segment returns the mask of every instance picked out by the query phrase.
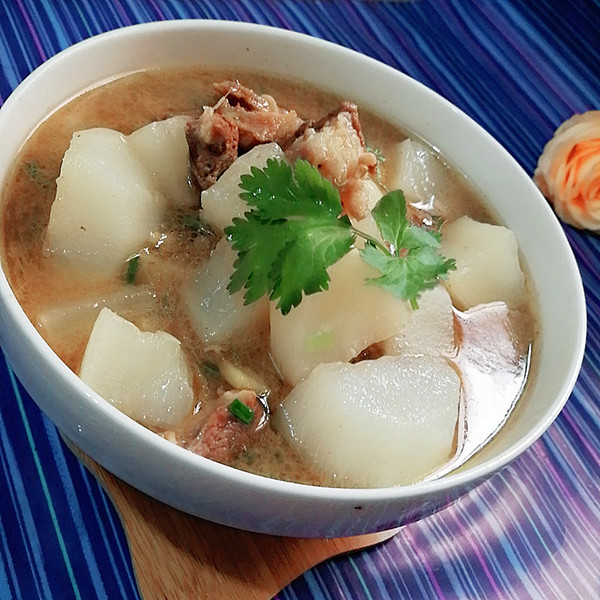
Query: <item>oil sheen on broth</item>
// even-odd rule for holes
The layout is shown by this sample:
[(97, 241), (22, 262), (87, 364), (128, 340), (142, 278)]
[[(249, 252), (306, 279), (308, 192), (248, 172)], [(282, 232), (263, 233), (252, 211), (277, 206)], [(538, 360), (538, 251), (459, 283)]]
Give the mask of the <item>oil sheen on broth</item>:
[[(185, 226), (186, 217), (197, 217), (199, 206), (171, 211), (156, 239), (148, 240), (134, 284), (126, 283), (123, 274), (99, 282), (87, 277), (75, 276), (44, 251), (44, 239), (62, 160), (74, 131), (104, 126), (128, 134), (149, 123), (182, 114), (195, 116), (218, 99), (213, 82), (238, 79), (257, 92), (272, 95), (281, 107), (292, 108), (304, 119), (320, 119), (344, 100), (316, 89), (254, 73), (204, 71), (197, 68), (182, 69), (149, 71), (125, 76), (86, 93), (66, 104), (40, 125), (23, 148), (6, 189), (2, 219), (3, 262), (11, 284), (28, 317), (59, 356), (76, 374), (78, 370), (98, 308), (113, 298), (125, 298), (122, 315), (144, 331), (166, 330), (180, 341), (191, 369), (195, 406), (183, 423), (172, 431), (156, 430), (157, 434), (193, 450), (204, 423), (223, 403), (217, 399), (230, 387), (216, 366), (223, 363), (223, 349), (203, 345), (179, 299), (179, 292), (190, 271), (207, 260), (218, 239)], [(467, 313), (454, 309), (454, 324), (461, 372), (492, 372), (492, 377), (472, 377), (462, 391), (467, 414), (485, 411), (481, 398), (501, 398), (505, 417), (523, 391), (535, 326), (530, 301), (509, 309), (495, 304)], [(268, 424), (260, 434), (243, 445), (237, 454), (222, 461), (235, 467), (271, 477), (317, 485), (354, 486), (354, 481), (326, 473), (306, 460)], [(269, 327), (251, 329), (228, 345), (226, 361), (257, 374), (270, 390), (268, 401), (273, 410), (294, 387), (282, 379), (269, 351)], [(434, 188), (433, 205), (449, 222), (464, 214), (482, 222), (493, 223), (494, 217), (463, 177), (437, 158), (437, 169), (444, 172), (443, 184)], [(388, 160), (379, 164), (379, 175), (384, 185), (390, 173), (398, 169), (394, 149), (408, 135), (361, 109), (360, 120), (367, 146)], [(382, 349), (374, 344), (355, 360), (379, 357)], [(494, 355), (484, 349), (508, 346), (512, 351)], [(506, 390), (512, 391), (507, 401)]]

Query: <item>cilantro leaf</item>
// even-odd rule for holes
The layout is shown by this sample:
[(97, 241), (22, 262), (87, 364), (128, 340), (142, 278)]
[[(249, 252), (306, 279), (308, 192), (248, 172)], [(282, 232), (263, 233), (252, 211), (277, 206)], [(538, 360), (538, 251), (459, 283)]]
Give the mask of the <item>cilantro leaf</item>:
[(273, 221), (295, 217), (338, 218), (343, 211), (338, 191), (330, 182), (319, 173), (318, 169), (305, 160), (297, 160), (293, 168), (285, 161), (270, 158), (263, 170), (253, 167), (250, 175), (246, 174), (241, 177), (240, 188), (244, 191), (239, 195), (250, 207), (254, 207), (258, 210), (262, 220)]
[(440, 234), (436, 231), (430, 231), (411, 224), (406, 217), (406, 203), (402, 192), (398, 190), (385, 194), (372, 211), (373, 216), (381, 234), (389, 249), (368, 241), (361, 253), (363, 260), (381, 273), (380, 277), (366, 279), (366, 283), (379, 286), (404, 300), (410, 301), (413, 308), (419, 307), (417, 301), (421, 292), (436, 286), (440, 277), (446, 276), (449, 271), (455, 268), (455, 260), (446, 259), (439, 254)]
[(406, 204), (403, 192), (398, 189), (383, 196), (371, 212), (374, 219), (383, 238), (390, 246), (391, 253), (395, 254), (395, 249), (399, 249), (402, 245), (406, 230), (409, 225), (406, 216)]
[(293, 167), (285, 161), (269, 159), (264, 169), (253, 167), (250, 174), (241, 175), (240, 196), (250, 207), (243, 218), (235, 218), (225, 233), (233, 248), (238, 254), (228, 286), (230, 294), (245, 288), (244, 301), (248, 305), (266, 294), (284, 315), (301, 302), (303, 296), (328, 289), (330, 278), (326, 270), (351, 250), (357, 235), (368, 240), (361, 253), (363, 260), (380, 272), (381, 276), (367, 279), (365, 283), (379, 286), (417, 308), (417, 300), (422, 291), (433, 288), (455, 265), (453, 260), (447, 260), (439, 254), (440, 234), (412, 225), (408, 219), (404, 194), (399, 190), (385, 194), (371, 211), (385, 244), (356, 229), (343, 211), (338, 190), (307, 161), (297, 160)]
[(311, 294), (328, 288), (329, 280), (327, 269), (349, 251), (355, 238), (349, 218), (342, 215), (342, 207), (337, 190), (308, 161), (297, 160), (293, 169), (287, 162), (270, 159), (264, 169), (252, 168), (251, 174), (242, 176), (240, 186), (243, 190), (240, 196), (252, 208), (241, 218), (235, 218), (231, 226), (225, 229), (225, 234), (238, 254), (228, 288), (231, 293), (245, 288), (244, 300), (248, 304), (268, 293), (270, 300), (277, 300), (277, 307), (285, 314), (300, 303), (303, 294)]

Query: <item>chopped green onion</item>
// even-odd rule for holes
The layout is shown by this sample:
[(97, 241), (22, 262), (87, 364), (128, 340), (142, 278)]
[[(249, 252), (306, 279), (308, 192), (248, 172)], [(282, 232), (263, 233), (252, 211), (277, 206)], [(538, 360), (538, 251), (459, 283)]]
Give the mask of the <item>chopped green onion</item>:
[(32, 180), (43, 188), (47, 188), (50, 184), (50, 180), (47, 176), (44, 170), (35, 163), (31, 162), (27, 162), (24, 167), (27, 174)]
[(210, 361), (205, 361), (202, 365), (203, 371), (206, 376), (213, 379), (219, 378), (221, 375), (220, 370), (218, 365)]
[(127, 260), (127, 270), (125, 276), (126, 283), (133, 284), (136, 278), (139, 267), (139, 255), (137, 255)]
[(184, 227), (191, 229), (198, 233), (205, 235), (214, 235), (214, 231), (204, 222), (200, 218), (189, 215), (182, 215), (181, 221)]
[(309, 352), (321, 352), (333, 346), (335, 342), (335, 333), (330, 330), (326, 331), (320, 331), (314, 334), (308, 338), (306, 342), (307, 346)]
[(253, 420), (254, 416), (254, 410), (250, 408), (245, 404), (237, 398), (228, 406), (229, 412), (236, 418), (245, 424), (249, 424)]

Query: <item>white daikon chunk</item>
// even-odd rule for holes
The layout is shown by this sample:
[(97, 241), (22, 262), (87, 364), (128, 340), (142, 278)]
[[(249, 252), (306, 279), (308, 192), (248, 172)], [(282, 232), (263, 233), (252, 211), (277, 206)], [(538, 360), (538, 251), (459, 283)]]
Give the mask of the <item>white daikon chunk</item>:
[(364, 220), (365, 218), (383, 196), (383, 192), (377, 182), (369, 176), (366, 175), (362, 177), (353, 179), (347, 187), (342, 193), (342, 201), (344, 210), (351, 219)]
[(178, 206), (187, 207), (192, 207), (197, 204), (198, 198), (191, 181), (190, 174), (189, 147), (186, 139), (185, 128), (189, 118), (183, 114), (165, 120), (153, 122), (135, 131), (127, 137), (128, 143), (140, 161), (151, 174), (155, 187)]
[(469, 217), (464, 216), (444, 226), (442, 233), (441, 251), (444, 256), (455, 259), (457, 268), (449, 273), (448, 279), (444, 281), (456, 307), (463, 310), (479, 304), (502, 300), (510, 306), (517, 306), (525, 300), (525, 289), (524, 278), (519, 262), (518, 247), (514, 234), (505, 227), (492, 225), (475, 221)]
[(365, 177), (356, 181), (356, 187), (358, 188), (360, 195), (364, 200), (364, 204), (366, 211), (371, 211), (384, 194), (383, 190), (377, 182), (370, 177)]
[(68, 265), (88, 275), (111, 276), (123, 268), (126, 260), (140, 248), (151, 233), (160, 226), (165, 206), (165, 197), (154, 188), (152, 178), (129, 148), (125, 136), (111, 129), (96, 128), (75, 133), (64, 156), (60, 175), (57, 181), (57, 192), (51, 211), (46, 240), (46, 248)]
[(438, 158), (428, 147), (417, 141), (406, 139), (395, 146), (389, 159), (394, 160), (397, 166), (396, 170), (392, 175), (389, 183), (390, 189), (402, 189), (407, 197), (412, 201), (417, 200), (425, 207), (431, 208), (436, 194), (439, 180), (443, 179), (445, 168)]
[(447, 166), (434, 151), (419, 141), (407, 139), (396, 145), (387, 155), (386, 168), (389, 164), (388, 173), (388, 189), (401, 189), (404, 193), (407, 201), (422, 209), (431, 210), (435, 204), (436, 213), (443, 215), (445, 219), (454, 218), (451, 199), (460, 193), (460, 189)]
[(411, 313), (409, 321), (396, 335), (389, 338), (383, 342), (382, 347), (384, 354), (390, 355), (409, 354), (426, 354), (434, 356), (451, 356), (455, 349), (453, 308), (451, 299), (447, 291), (441, 284), (434, 288), (423, 292), (418, 300), (419, 308)]
[(233, 270), (233, 263), (237, 255), (227, 240), (223, 237), (218, 243), (208, 260), (194, 275), (184, 290), (184, 297), (194, 328), (205, 344), (223, 345), (227, 343), (235, 336), (242, 337), (250, 328), (266, 326), (268, 317), (268, 301), (266, 297), (249, 305), (244, 305), (242, 290), (232, 294), (226, 289)]
[(325, 362), (348, 361), (372, 344), (386, 339), (400, 330), (410, 317), (411, 306), (379, 287), (365, 284), (364, 279), (378, 276), (378, 272), (363, 261), (357, 250), (353, 250), (330, 268), (329, 273), (331, 278), (328, 291), (316, 293), (303, 298), (301, 303), (284, 316), (271, 304), (271, 349), (273, 357), (282, 374), (290, 383), (295, 384), (308, 375), (317, 364)]
[(142, 332), (135, 325), (103, 307), (95, 323), (85, 351), (80, 371), (80, 378), (105, 399), (117, 408), (137, 421), (147, 426), (165, 428), (173, 427), (183, 420), (194, 407), (193, 390), (189, 380), (188, 368), (179, 341), (166, 332)]
[(230, 225), (234, 217), (242, 217), (247, 209), (246, 203), (239, 198), (241, 190), (239, 186), (241, 175), (250, 174), (252, 166), (263, 170), (269, 158), (283, 159), (284, 155), (282, 150), (275, 142), (267, 144), (259, 145), (237, 159), (220, 177), (218, 181), (201, 194), (201, 217), (216, 231), (221, 232)]
[(87, 330), (88, 335), (101, 309), (107, 307), (125, 317), (134, 312), (146, 312), (152, 310), (157, 304), (156, 293), (148, 286), (129, 286), (107, 295), (82, 298), (53, 304), (45, 308), (43, 312), (38, 316), (38, 322), (51, 340), (59, 340), (75, 332)]
[[(368, 195), (368, 210), (364, 216), (360, 220), (352, 218), (349, 214), (352, 224), (359, 230), (378, 240), (383, 241), (382, 237), (371, 211), (381, 198), (383, 194), (377, 183), (370, 179), (364, 179), (363, 190), (366, 190)], [(362, 249), (365, 244), (365, 240), (358, 236), (354, 244), (358, 249)]]
[(275, 413), (273, 422), (277, 430), (300, 452), (340, 482), (363, 487), (382, 487), (409, 484), (418, 481), (448, 461), (451, 456), (459, 406), (460, 380), (452, 366), (443, 358), (423, 356), (396, 356), (364, 361), (355, 364), (335, 363), (318, 365), (306, 379), (295, 387)]

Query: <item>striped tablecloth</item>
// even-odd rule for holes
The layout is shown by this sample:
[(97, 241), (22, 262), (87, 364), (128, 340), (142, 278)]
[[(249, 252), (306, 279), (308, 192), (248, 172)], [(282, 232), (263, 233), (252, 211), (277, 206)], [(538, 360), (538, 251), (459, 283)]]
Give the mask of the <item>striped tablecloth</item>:
[[(115, 27), (154, 20), (190, 18), (242, 20), (288, 28), (333, 41), (374, 57), (411, 75), (455, 103), (495, 136), (531, 175), (543, 145), (559, 123), (574, 113), (600, 107), (600, 2), (592, 0), (418, 0), (402, 2), (195, 0), (0, 0), (0, 103), (34, 67), (72, 43)], [(479, 598), (600, 599), (600, 413), (599, 296), (600, 244), (597, 236), (566, 228), (586, 284), (589, 318), (589, 341), (581, 375), (568, 404), (550, 430), (516, 462), (452, 506), (434, 516), (405, 527), (399, 535), (379, 547), (315, 567), (279, 593), (279, 600)], [(52, 424), (41, 414), (0, 357), (0, 599), (139, 599), (126, 543), (119, 520), (102, 489), (65, 448)]]

